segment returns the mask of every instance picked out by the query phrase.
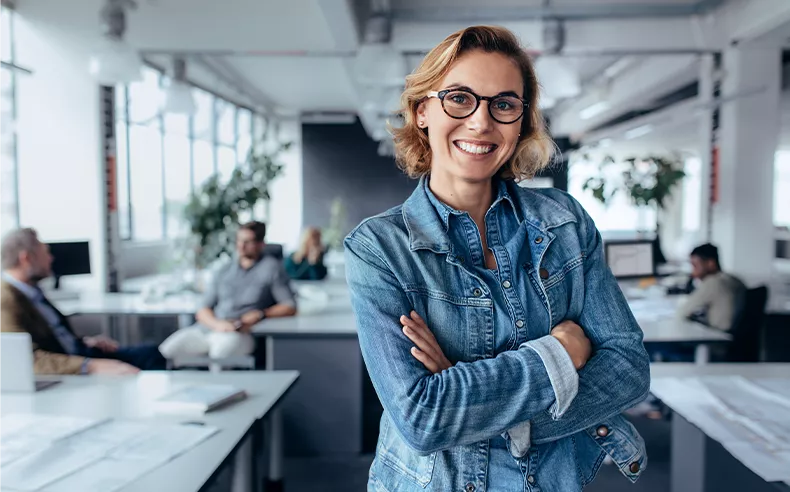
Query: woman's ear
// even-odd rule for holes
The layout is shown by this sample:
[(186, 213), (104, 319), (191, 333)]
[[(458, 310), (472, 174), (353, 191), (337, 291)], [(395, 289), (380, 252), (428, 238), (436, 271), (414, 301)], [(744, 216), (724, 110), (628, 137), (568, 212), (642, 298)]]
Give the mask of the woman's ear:
[(416, 124), (419, 128), (423, 129), (427, 128), (427, 114), (426, 101), (423, 101), (418, 104), (416, 111)]

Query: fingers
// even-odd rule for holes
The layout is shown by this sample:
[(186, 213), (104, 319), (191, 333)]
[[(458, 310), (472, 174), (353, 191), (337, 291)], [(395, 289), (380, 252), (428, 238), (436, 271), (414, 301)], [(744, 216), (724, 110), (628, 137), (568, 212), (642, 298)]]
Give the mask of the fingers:
[(426, 353), (415, 347), (412, 347), (411, 354), (427, 368), (430, 372), (434, 374), (438, 373), (441, 369), (439, 367), (438, 363), (429, 356)]
[(403, 325), (403, 332), (417, 347), (417, 348), (426, 353), (431, 357), (438, 360), (437, 353), (441, 352), (435, 339), (431, 335), (429, 338), (429, 330), (421, 326), (406, 316), (401, 316), (401, 322)]

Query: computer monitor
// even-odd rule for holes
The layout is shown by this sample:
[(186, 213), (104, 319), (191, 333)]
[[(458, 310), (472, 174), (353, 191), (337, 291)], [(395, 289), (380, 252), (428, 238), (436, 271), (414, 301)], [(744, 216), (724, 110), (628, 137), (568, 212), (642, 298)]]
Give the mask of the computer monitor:
[(55, 289), (59, 288), (60, 277), (68, 275), (82, 275), (91, 273), (89, 244), (86, 240), (81, 242), (60, 242), (48, 243), (50, 252), (54, 259), (52, 265), (52, 270), (55, 281)]
[(605, 254), (607, 263), (616, 278), (621, 279), (651, 277), (656, 275), (656, 266), (653, 245), (653, 241), (644, 241), (636, 240), (634, 241), (621, 241), (605, 243)]

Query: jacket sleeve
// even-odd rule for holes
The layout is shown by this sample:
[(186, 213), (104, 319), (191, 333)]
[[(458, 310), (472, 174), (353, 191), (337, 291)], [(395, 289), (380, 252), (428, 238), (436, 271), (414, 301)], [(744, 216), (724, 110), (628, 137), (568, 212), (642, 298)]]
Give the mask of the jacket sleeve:
[(541, 415), (532, 421), (532, 440), (538, 444), (556, 440), (596, 425), (602, 420), (620, 413), (645, 399), (650, 387), (649, 359), (643, 344), (643, 335), (617, 282), (605, 261), (603, 241), (590, 216), (576, 203), (581, 222), (580, 231), (584, 247), (584, 300), (580, 318), (576, 320), (592, 343), (594, 354), (579, 374), (578, 392), (568, 411), (559, 419), (553, 419), (547, 415)]
[[(80, 374), (85, 357), (51, 352), (39, 349), (34, 339), (33, 344), (34, 372), (37, 374)], [(2, 332), (30, 332), (23, 324), (22, 318), (20, 312), (19, 307), (8, 292), (4, 290), (0, 304), (0, 328)]]
[(422, 454), (485, 440), (550, 409), (555, 403), (554, 387), (538, 350), (527, 346), (500, 354), (496, 357), (468, 363), (460, 362), (438, 374), (431, 374), (409, 353), (413, 343), (403, 334), (399, 318), (413, 310), (407, 295), (383, 257), (370, 240), (355, 232), (346, 239), (346, 272), (357, 322), (361, 350), (373, 383), (385, 409), (406, 444)]

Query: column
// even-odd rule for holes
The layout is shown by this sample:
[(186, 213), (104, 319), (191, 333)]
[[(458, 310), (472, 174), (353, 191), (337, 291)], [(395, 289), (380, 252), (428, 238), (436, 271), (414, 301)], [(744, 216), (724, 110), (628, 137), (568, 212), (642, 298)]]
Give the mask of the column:
[(768, 282), (773, 268), (774, 245), (773, 212), (774, 155), (777, 148), (780, 128), (781, 88), (781, 49), (777, 46), (742, 45), (728, 48), (723, 55), (722, 105), (720, 113), (718, 169), (714, 169), (715, 184), (712, 189), (712, 240), (719, 248), (722, 268), (740, 277), (749, 284)]

